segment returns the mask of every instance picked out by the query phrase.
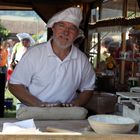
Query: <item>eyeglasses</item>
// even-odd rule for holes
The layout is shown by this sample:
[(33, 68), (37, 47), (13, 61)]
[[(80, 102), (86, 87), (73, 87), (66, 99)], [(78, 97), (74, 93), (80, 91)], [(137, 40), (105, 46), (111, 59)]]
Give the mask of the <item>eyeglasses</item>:
[(68, 27), (62, 22), (59, 22), (55, 24), (57, 27), (58, 28), (61, 30), (67, 30), (71, 33), (76, 33), (78, 30), (76, 26), (72, 25)]

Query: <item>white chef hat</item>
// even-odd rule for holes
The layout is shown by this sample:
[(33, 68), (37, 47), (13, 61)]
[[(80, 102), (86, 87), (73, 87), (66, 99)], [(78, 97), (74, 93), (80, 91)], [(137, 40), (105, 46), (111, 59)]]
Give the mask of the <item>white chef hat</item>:
[(35, 44), (35, 40), (27, 33), (19, 33), (16, 35), (21, 42), (22, 40), (27, 38), (28, 39), (30, 40), (31, 45), (34, 45)]
[(82, 19), (82, 12), (80, 8), (76, 7), (72, 7), (68, 8), (62, 11), (57, 13), (48, 21), (47, 26), (49, 28), (51, 28), (54, 24), (55, 23), (62, 21), (66, 21), (72, 23), (76, 26), (79, 27), (80, 23)]

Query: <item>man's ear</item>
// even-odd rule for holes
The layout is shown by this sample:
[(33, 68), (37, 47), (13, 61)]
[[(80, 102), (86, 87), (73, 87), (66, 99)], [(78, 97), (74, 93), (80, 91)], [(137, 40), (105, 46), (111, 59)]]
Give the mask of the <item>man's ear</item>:
[(51, 29), (52, 31), (53, 33), (55, 29), (55, 24), (54, 24)]

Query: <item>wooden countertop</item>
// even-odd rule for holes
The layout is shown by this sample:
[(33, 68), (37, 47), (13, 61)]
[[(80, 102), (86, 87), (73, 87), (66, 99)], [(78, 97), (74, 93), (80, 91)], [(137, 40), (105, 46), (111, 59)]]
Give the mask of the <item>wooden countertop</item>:
[[(87, 120), (35, 120), (35, 124), (37, 129), (38, 127), (40, 131), (46, 132), (46, 128), (49, 127), (53, 127), (62, 129), (66, 129), (72, 131), (81, 132), (87, 130), (88, 127), (89, 129), (89, 125)], [(3, 123), (6, 122), (14, 122), (21, 121), (16, 119), (17, 118), (0, 118), (0, 132), (2, 131)]]
[[(33, 133), (27, 134), (4, 134), (0, 132), (0, 138), (0, 139), (5, 140), (121, 140), (140, 140), (140, 135), (132, 134), (113, 134), (105, 135), (97, 134), (93, 131), (88, 131), (89, 125), (87, 120), (49, 120), (43, 120), (37, 121), (36, 119), (35, 123), (37, 128), (44, 132), (43, 133), (31, 134)], [(69, 133), (71, 132), (65, 133), (52, 133), (46, 132), (46, 128), (49, 127), (53, 127), (62, 129), (66, 129), (68, 130), (78, 132), (76, 133)], [(2, 130), (3, 124), (5, 122), (17, 122), (18, 120), (14, 118), (0, 118), (0, 131)]]

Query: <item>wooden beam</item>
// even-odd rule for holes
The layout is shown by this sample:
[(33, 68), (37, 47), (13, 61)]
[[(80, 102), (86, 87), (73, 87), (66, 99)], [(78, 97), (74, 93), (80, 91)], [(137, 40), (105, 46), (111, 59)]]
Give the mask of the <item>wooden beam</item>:
[(24, 6), (25, 7), (21, 6), (6, 6), (0, 5), (0, 10), (32, 10), (32, 7), (28, 7)]

